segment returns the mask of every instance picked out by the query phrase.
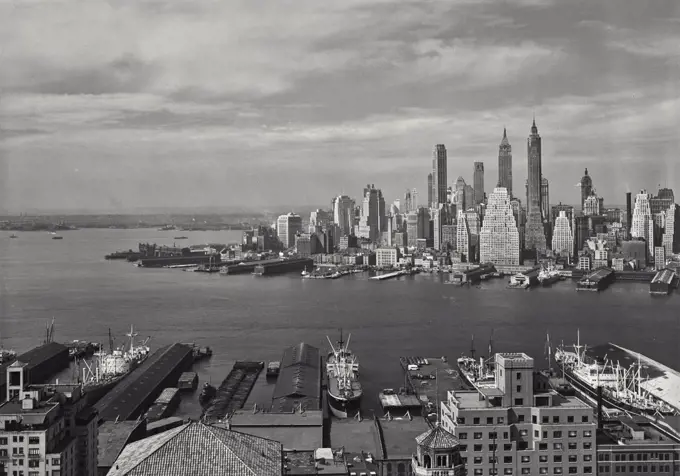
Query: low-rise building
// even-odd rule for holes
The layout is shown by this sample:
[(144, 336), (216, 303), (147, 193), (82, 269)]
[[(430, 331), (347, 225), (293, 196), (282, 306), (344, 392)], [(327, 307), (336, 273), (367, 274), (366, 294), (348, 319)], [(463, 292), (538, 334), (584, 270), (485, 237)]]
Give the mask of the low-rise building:
[(380, 268), (391, 267), (397, 266), (399, 255), (397, 248), (379, 248), (375, 250), (376, 260), (376, 266)]

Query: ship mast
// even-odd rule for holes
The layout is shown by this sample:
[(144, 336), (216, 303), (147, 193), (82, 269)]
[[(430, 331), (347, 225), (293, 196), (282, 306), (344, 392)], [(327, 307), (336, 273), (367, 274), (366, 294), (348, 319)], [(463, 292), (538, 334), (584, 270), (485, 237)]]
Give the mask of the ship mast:
[(474, 339), (474, 334), (472, 334), (471, 341), (471, 357), (474, 361), (475, 354)]
[(135, 333), (134, 330), (133, 325), (131, 325), (131, 329), (127, 336), (130, 337), (130, 353), (132, 354), (134, 350), (134, 336), (135, 338), (138, 334), (139, 333)]

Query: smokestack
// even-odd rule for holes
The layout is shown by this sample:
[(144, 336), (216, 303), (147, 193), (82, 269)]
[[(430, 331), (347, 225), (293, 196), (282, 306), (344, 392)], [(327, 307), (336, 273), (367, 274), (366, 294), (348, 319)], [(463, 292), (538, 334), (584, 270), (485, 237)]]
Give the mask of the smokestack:
[(602, 394), (602, 387), (598, 385), (597, 392), (597, 407), (598, 429), (602, 430), (603, 425), (603, 420), (602, 403), (603, 399)]
[(630, 233), (631, 227), (632, 218), (631, 199), (631, 192), (627, 192), (626, 195), (626, 217), (627, 221), (626, 226), (628, 233)]

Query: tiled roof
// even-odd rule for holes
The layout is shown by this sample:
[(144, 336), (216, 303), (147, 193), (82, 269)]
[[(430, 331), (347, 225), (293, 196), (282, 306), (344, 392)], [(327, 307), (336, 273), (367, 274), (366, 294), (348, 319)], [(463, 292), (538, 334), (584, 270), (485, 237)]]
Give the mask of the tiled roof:
[(455, 436), (439, 425), (437, 425), (432, 429), (416, 437), (416, 443), (430, 449), (450, 449), (459, 445), (459, 443)]
[(107, 476), (160, 476), (211, 475), (226, 474), (236, 476), (280, 476), (282, 472), (282, 447), (280, 443), (270, 440), (195, 422), (188, 424), (136, 442), (127, 446), (116, 461)]

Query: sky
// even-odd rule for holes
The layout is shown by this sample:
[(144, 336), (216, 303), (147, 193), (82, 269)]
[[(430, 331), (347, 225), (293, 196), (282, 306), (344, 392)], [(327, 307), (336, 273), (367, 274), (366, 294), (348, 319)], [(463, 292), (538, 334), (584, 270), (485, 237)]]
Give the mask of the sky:
[(550, 202), (577, 203), (577, 185), (586, 166), (604, 203), (623, 204), (625, 192), (645, 188), (655, 192), (659, 185), (680, 188), (680, 1), (639, 2), (619, 0), (353, 0), (330, 2), (315, 0), (119, 0), (0, 0), (0, 208), (14, 212), (33, 210), (123, 211), (148, 207), (222, 207), (328, 206), (332, 196), (342, 193), (358, 197), (367, 182), (381, 188), (388, 202), (403, 196), (406, 188), (417, 188), (424, 198), (435, 143), (447, 146), (449, 184), (459, 176), (472, 183), (473, 161), (484, 161), (486, 193), (496, 185), (498, 147), (505, 126), (513, 149), (514, 188), (522, 198), (527, 166), (526, 141), (534, 114), (543, 142), (543, 174), (550, 182)]

